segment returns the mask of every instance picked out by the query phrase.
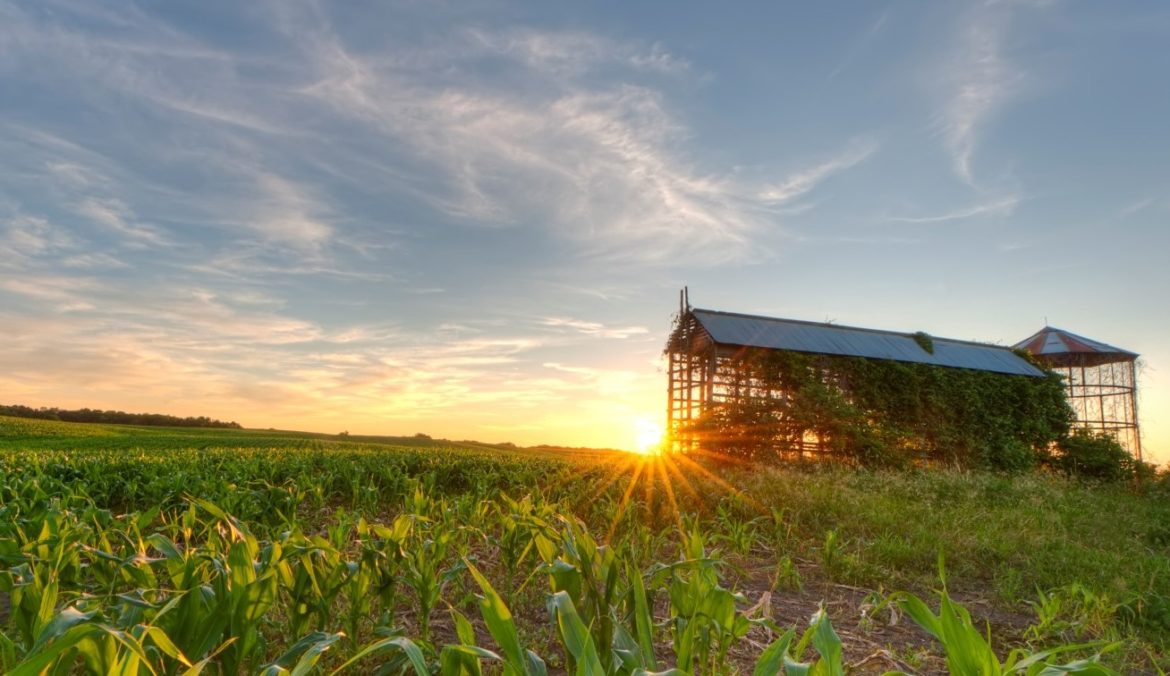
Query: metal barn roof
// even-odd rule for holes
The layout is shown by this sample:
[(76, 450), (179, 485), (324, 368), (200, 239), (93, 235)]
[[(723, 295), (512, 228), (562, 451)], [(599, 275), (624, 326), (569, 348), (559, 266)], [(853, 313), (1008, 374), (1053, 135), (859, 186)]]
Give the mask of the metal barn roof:
[(1025, 350), (1039, 358), (1051, 363), (1060, 365), (1077, 364), (1094, 365), (1122, 361), (1131, 361), (1140, 356), (1135, 353), (1087, 338), (1058, 328), (1047, 326), (1018, 344), (1016, 348)]
[(843, 356), (852, 356), (994, 372), (1015, 375), (1042, 376), (1043, 372), (1007, 348), (987, 344), (931, 337), (934, 353), (929, 353), (919, 345), (912, 334), (698, 309), (692, 309), (691, 313), (716, 342), (721, 344)]

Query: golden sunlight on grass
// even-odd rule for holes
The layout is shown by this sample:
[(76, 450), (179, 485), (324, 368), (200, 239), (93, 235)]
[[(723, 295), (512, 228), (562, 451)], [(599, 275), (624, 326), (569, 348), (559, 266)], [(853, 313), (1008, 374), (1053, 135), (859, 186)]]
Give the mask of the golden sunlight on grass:
[[(624, 457), (617, 458), (610, 471), (596, 481), (589, 491), (592, 500), (600, 499), (613, 485), (625, 478), (626, 487), (616, 509), (606, 537), (606, 541), (613, 537), (621, 519), (633, 503), (639, 504), (641, 508), (673, 518), (679, 532), (685, 534), (682, 514), (678, 505), (678, 494), (684, 494), (689, 499), (704, 502), (725, 495), (732, 495), (765, 516), (770, 512), (766, 506), (716, 474), (699, 461), (699, 457), (691, 458), (687, 454), (670, 452), (666, 447), (663, 428), (647, 419), (645, 429), (655, 428), (657, 432), (657, 443), (644, 452), (632, 452)], [(744, 464), (743, 461), (720, 454), (701, 451), (694, 455), (723, 464)], [(694, 485), (696, 481), (705, 484), (702, 492)]]
[(633, 452), (644, 455), (654, 455), (662, 452), (664, 441), (664, 427), (660, 422), (645, 417), (634, 420), (634, 441)]

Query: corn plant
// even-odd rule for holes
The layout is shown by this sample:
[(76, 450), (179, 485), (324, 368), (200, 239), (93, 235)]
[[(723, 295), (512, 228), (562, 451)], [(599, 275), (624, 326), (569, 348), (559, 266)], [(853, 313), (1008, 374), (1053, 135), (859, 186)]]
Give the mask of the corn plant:
[[(563, 527), (560, 538), (561, 547), (556, 558), (547, 562), (543, 568), (547, 572), (552, 593), (564, 592), (580, 612), (592, 634), (593, 641), (603, 666), (608, 669), (611, 665), (614, 622), (611, 609), (618, 597), (621, 570), (622, 565), (610, 547), (599, 545), (579, 522), (571, 519), (562, 519)], [(547, 549), (545, 555), (552, 554)]]
[(741, 556), (748, 556), (760, 540), (760, 524), (764, 522), (763, 516), (747, 519), (739, 516), (725, 503), (718, 506), (716, 513), (717, 534), (714, 539), (724, 543), (735, 553)]
[(686, 671), (700, 668), (716, 674), (725, 662), (727, 653), (733, 643), (743, 638), (751, 628), (751, 621), (737, 610), (737, 604), (746, 601), (742, 596), (722, 587), (719, 582), (718, 561), (706, 557), (704, 534), (697, 528), (688, 533), (684, 542), (684, 553), (688, 558), (673, 564), (656, 567), (652, 579), (664, 581), (670, 600), (670, 626), (678, 669)]
[(216, 599), (216, 607), (212, 614), (215, 621), (224, 623), (227, 636), (239, 638), (225, 650), (223, 657), (224, 668), (230, 672), (238, 671), (252, 660), (260, 650), (263, 638), (260, 632), (260, 622), (278, 597), (279, 567), (284, 549), (278, 543), (272, 542), (262, 547), (244, 525), (209, 502), (198, 500), (195, 503), (218, 520), (214, 524), (217, 532), (222, 533), (221, 556), (212, 559), (213, 575), (208, 586)]
[(466, 654), (475, 655), (476, 659), (485, 658), (502, 663), (504, 676), (544, 676), (548, 673), (545, 663), (535, 652), (523, 648), (512, 614), (503, 599), (490, 583), (475, 566), (467, 562), (466, 567), (482, 591), (479, 602), (481, 614), (489, 632), (500, 648), (500, 655), (486, 651), (478, 651)]
[(449, 566), (448, 552), (454, 531), (437, 529), (417, 529), (415, 539), (405, 557), (404, 573), (407, 582), (413, 590), (418, 605), (417, 620), (421, 638), (425, 643), (431, 640), (430, 619), (445, 587), (461, 573), (463, 562), (456, 562)]
[(360, 539), (360, 559), (362, 567), (371, 571), (372, 579), (367, 593), (373, 593), (378, 600), (381, 610), (379, 625), (394, 626), (394, 611), (397, 605), (399, 580), (406, 556), (405, 547), (416, 520), (409, 515), (399, 515), (390, 527), (379, 524), (366, 524), (364, 520), (359, 522), (357, 534)]
[(550, 520), (554, 513), (547, 504), (539, 508), (528, 494), (519, 500), (514, 500), (501, 493), (500, 500), (496, 504), (496, 518), (500, 535), (489, 539), (497, 549), (499, 561), (503, 564), (509, 588), (514, 584), (517, 573), (523, 566), (534, 549), (548, 551), (556, 535)]
[[(1035, 652), (1022, 648), (1012, 649), (1002, 663), (992, 647), (989, 627), (985, 635), (976, 627), (967, 609), (952, 600), (947, 590), (945, 570), (940, 556), (939, 568), (942, 587), (939, 593), (939, 610), (937, 615), (919, 598), (905, 591), (891, 595), (897, 606), (944, 647), (949, 671), (954, 674), (972, 674), (980, 676), (998, 676), (1012, 674), (1038, 675), (1043, 674), (1081, 674), (1087, 676), (1110, 676), (1117, 673), (1099, 663), (1100, 653), (1117, 648), (1117, 644), (1105, 645), (1098, 643), (1067, 645)], [(1088, 658), (1059, 664), (1056, 657), (1069, 652), (1082, 651), (1097, 648), (1098, 653)]]
[[(364, 647), (339, 667), (329, 672), (331, 676), (342, 673), (361, 661), (383, 653), (389, 653), (391, 659), (378, 667), (378, 673), (399, 673), (406, 667), (410, 667), (417, 676), (429, 676), (430, 672), (422, 652), (414, 642), (407, 638), (399, 636), (389, 636)], [(302, 676), (312, 673), (323, 655), (344, 637), (344, 633), (313, 632), (299, 640), (284, 653), (260, 672), (261, 676)]]
[(654, 640), (655, 624), (649, 599), (642, 575), (634, 564), (627, 562), (626, 567), (626, 576), (629, 582), (625, 604), (626, 606), (625, 621), (616, 623), (614, 642), (614, 653), (623, 664), (632, 671), (639, 669), (656, 670), (660, 667), (655, 653)]
[(330, 608), (341, 587), (329, 583), (335, 577), (330, 573), (341, 564), (341, 555), (328, 540), (319, 536), (307, 537), (298, 530), (284, 533), (281, 542), (286, 556), (278, 570), (281, 577), (281, 591), (285, 599), (287, 633), (291, 636), (303, 636), (316, 616), (319, 629), (328, 620)]

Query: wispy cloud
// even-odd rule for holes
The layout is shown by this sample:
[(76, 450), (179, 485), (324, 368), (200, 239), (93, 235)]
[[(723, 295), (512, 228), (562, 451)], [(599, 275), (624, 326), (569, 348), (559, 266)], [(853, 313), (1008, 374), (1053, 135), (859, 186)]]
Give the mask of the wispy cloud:
[(1157, 201), (1152, 198), (1144, 198), (1129, 204), (1121, 209), (1117, 214), (1118, 218), (1126, 218), (1134, 214), (1141, 212), (1154, 205)]
[(128, 268), (129, 264), (110, 254), (102, 252), (91, 252), (89, 253), (81, 253), (61, 259), (61, 264), (68, 269), (101, 269), (110, 270)]
[(967, 184), (976, 185), (972, 166), (980, 135), (989, 120), (1024, 86), (1025, 70), (1004, 55), (1004, 42), (1011, 25), (1013, 3), (987, 3), (980, 5), (963, 17), (963, 26), (956, 41), (956, 53), (945, 64), (941, 78), (944, 100), (938, 123), (945, 144), (951, 155), (954, 172)]
[(641, 374), (627, 370), (600, 368), (590, 366), (568, 365), (556, 362), (545, 362), (542, 367), (569, 375), (571, 379), (569, 383), (583, 384), (604, 396), (613, 396), (628, 391), (631, 385), (642, 377)]
[(333, 229), (326, 221), (327, 208), (314, 198), (307, 187), (272, 174), (262, 174), (256, 177), (259, 194), (249, 205), (252, 216), (246, 222), (266, 238), (307, 249), (317, 249), (330, 238)]
[[(701, 169), (686, 152), (691, 133), (662, 89), (644, 76), (647, 71), (687, 74), (686, 62), (655, 43), (648, 50), (589, 34), (522, 30), (470, 30), (475, 47), (506, 63), (491, 62), (492, 69), (527, 69), (522, 86), (510, 77), (495, 80), (433, 77), (434, 72), (457, 73), (483, 66), (467, 60), (468, 47), (455, 40), (445, 63), (432, 47), (411, 59), (409, 49), (397, 51), (393, 58), (356, 52), (330, 32), (302, 24), (297, 31), (310, 51), (305, 59), (316, 68), (316, 81), (300, 90), (307, 97), (374, 130), (388, 149), (411, 148), (413, 161), (425, 167), (426, 183), (414, 183), (411, 190), (448, 215), (472, 224), (546, 228), (581, 254), (614, 262), (714, 265), (760, 253), (751, 241), (764, 230), (775, 232), (781, 218), (773, 206), (812, 190), (820, 182), (865, 160), (878, 146), (866, 138), (853, 142), (839, 157), (821, 160), (776, 185), (732, 171)], [(415, 69), (420, 61), (428, 64), (424, 78)]]
[(11, 293), (30, 298), (55, 301), (57, 309), (88, 307), (91, 303), (78, 299), (76, 293), (80, 290), (93, 288), (99, 284), (95, 276), (99, 271), (126, 268), (127, 264), (112, 254), (97, 249), (83, 238), (44, 217), (17, 212), (5, 217), (0, 217), (0, 275), (6, 280), (0, 286)]
[(567, 82), (535, 98), (511, 92), (489, 92), (437, 87), (367, 63), (335, 44), (323, 54), (330, 71), (305, 93), (378, 129), (389, 141), (414, 147), (415, 158), (437, 172), (428, 191), (431, 203), (453, 216), (471, 222), (501, 225), (543, 224), (560, 237), (576, 241), (584, 253), (649, 262), (671, 260), (700, 248), (712, 263), (745, 253), (747, 237), (762, 221), (743, 201), (744, 190), (729, 179), (700, 174), (674, 151), (686, 132), (665, 108), (661, 94), (642, 86), (626, 85), (598, 90)]
[(644, 47), (636, 44), (616, 41), (590, 32), (580, 31), (554, 31), (527, 29), (517, 29), (493, 32), (480, 29), (471, 29), (467, 31), (474, 43), (488, 51), (518, 59), (534, 69), (562, 76), (578, 75), (602, 65), (623, 65), (644, 71), (675, 75), (685, 74), (690, 68), (689, 61), (671, 53), (660, 42)]
[(562, 317), (549, 317), (540, 321), (544, 326), (569, 329), (586, 335), (607, 338), (623, 339), (638, 335), (643, 335), (649, 333), (648, 329), (642, 326), (612, 327), (601, 323)]
[(1012, 197), (1000, 198), (960, 208), (946, 213), (920, 216), (893, 216), (887, 220), (905, 223), (937, 223), (989, 216), (1010, 216), (1022, 199), (1013, 195)]
[(75, 242), (73, 237), (44, 218), (19, 214), (14, 214), (8, 218), (0, 221), (0, 262), (15, 266), (36, 257), (47, 255), (55, 255), (75, 247)]
[(148, 245), (159, 246), (168, 244), (168, 240), (156, 228), (139, 222), (134, 214), (121, 200), (114, 198), (91, 198), (84, 199), (75, 209), (81, 215), (105, 226), (125, 239), (132, 245)]
[(765, 188), (760, 194), (760, 198), (767, 203), (779, 204), (792, 201), (810, 192), (821, 183), (834, 175), (858, 165), (870, 157), (878, 148), (878, 143), (871, 139), (853, 141), (847, 149), (835, 156), (792, 174), (779, 183)]
[[(66, 307), (91, 307), (92, 304), (81, 300), (87, 292), (100, 288), (100, 283), (93, 278), (32, 272), (0, 278), (0, 289), (34, 300), (54, 303), (58, 309)], [(16, 325), (9, 322), (9, 329), (15, 331)]]
[[(877, 144), (856, 141), (838, 157), (819, 161), (777, 183), (728, 168), (703, 166), (688, 152), (692, 132), (667, 93), (669, 83), (698, 78), (688, 61), (657, 41), (619, 40), (588, 31), (524, 27), (461, 27), (384, 47), (357, 47), (333, 30), (325, 7), (281, 4), (269, 46), (259, 52), (232, 52), (206, 43), (141, 10), (91, 13), (82, 3), (65, 2), (61, 12), (112, 26), (109, 38), (75, 27), (85, 22), (46, 25), (43, 17), (13, 9), (14, 58), (51, 55), (44, 67), (53, 77), (69, 70), (91, 105), (120, 125), (119, 111), (133, 103), (168, 130), (170, 164), (196, 164), (220, 194), (213, 200), (192, 196), (173, 177), (138, 174), (132, 180), (166, 198), (166, 214), (177, 221), (223, 228), (235, 239), (256, 238), (318, 263), (329, 257), (331, 247), (352, 246), (367, 252), (383, 236), (333, 192), (403, 195), (420, 200), (460, 225), (548, 230), (562, 253), (612, 264), (713, 265), (762, 255), (754, 240), (762, 233), (776, 234), (785, 216), (775, 206), (803, 195), (832, 175), (863, 161)], [(144, 243), (161, 240), (171, 229), (148, 219), (154, 212), (123, 191), (94, 191), (98, 178), (72, 149), (50, 161), (59, 184), (87, 197), (81, 204), (89, 217)], [(305, 181), (305, 165), (329, 174), (329, 181)], [(367, 233), (338, 225), (365, 221)]]

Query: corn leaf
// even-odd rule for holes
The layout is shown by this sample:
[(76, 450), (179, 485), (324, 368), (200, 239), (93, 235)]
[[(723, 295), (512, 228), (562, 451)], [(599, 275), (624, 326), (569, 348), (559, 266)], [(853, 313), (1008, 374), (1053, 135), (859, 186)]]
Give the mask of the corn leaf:
[(422, 652), (414, 642), (404, 637), (391, 637), (376, 642), (364, 648), (331, 673), (331, 676), (335, 675), (343, 671), (353, 664), (366, 657), (381, 651), (394, 649), (402, 651), (406, 656), (417, 676), (429, 676), (429, 670)]
[(758, 659), (753, 671), (753, 676), (777, 676), (782, 673), (784, 662), (789, 647), (795, 635), (794, 629), (790, 629), (774, 641), (765, 649)]

